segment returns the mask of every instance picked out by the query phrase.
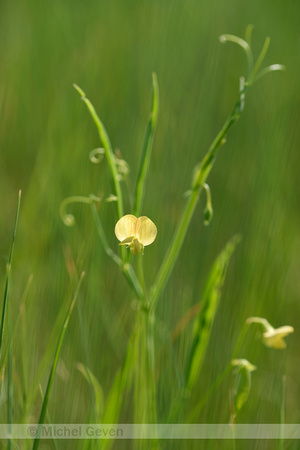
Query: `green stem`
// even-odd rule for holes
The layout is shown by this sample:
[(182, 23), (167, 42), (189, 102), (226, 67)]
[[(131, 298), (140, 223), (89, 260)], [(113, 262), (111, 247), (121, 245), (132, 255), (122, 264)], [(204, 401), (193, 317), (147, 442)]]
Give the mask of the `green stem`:
[(238, 99), (231, 113), (228, 117), (219, 133), (211, 145), (207, 153), (198, 167), (196, 167), (195, 173), (192, 185), (192, 191), (185, 209), (183, 213), (182, 218), (164, 259), (152, 289), (150, 308), (154, 310), (161, 292), (165, 286), (176, 262), (191, 220), (204, 184), (213, 166), (218, 150), (225, 142), (226, 135), (229, 129), (238, 119), (242, 110), (242, 105), (246, 89), (246, 86), (243, 86)]
[(82, 99), (85, 103), (91, 115), (98, 130), (100, 138), (104, 148), (108, 164), (112, 178), (116, 197), (117, 197), (117, 204), (118, 218), (120, 219), (124, 215), (123, 210), (123, 200), (122, 193), (118, 176), (118, 173), (115, 162), (115, 158), (112, 149), (111, 143), (108, 134), (93, 105), (87, 97), (80, 87), (74, 84), (74, 88), (78, 91)]
[(108, 256), (112, 258), (115, 263), (119, 266), (122, 267), (123, 263), (122, 259), (113, 251), (109, 245), (102, 225), (96, 206), (94, 202), (92, 203), (91, 204), (91, 209), (92, 213), (95, 223), (97, 231), (103, 246), (104, 250)]
[(146, 313), (146, 331), (147, 347), (147, 351), (149, 371), (149, 377), (150, 399), (150, 408), (151, 414), (150, 412), (151, 423), (157, 423), (157, 417), (156, 394), (155, 369), (155, 350), (154, 333), (155, 315), (150, 311)]
[(141, 300), (145, 297), (144, 296), (143, 290), (138, 279), (137, 278), (133, 268), (131, 264), (129, 263), (125, 263), (122, 267), (123, 273), (129, 284), (132, 287), (136, 294), (139, 300), (143, 301)]
[[(154, 312), (149, 309), (148, 299), (143, 268), (143, 256), (141, 252), (138, 257), (138, 271), (140, 284), (143, 290), (143, 297), (141, 301), (141, 308), (137, 312), (137, 324), (139, 332), (137, 355), (135, 394), (135, 417), (136, 423), (157, 423), (156, 387), (155, 376), (155, 352), (154, 329), (155, 319)], [(158, 442), (152, 441), (148, 443), (142, 439), (141, 447), (146, 448), (158, 448)]]
[(143, 305), (145, 309), (148, 309), (148, 302), (147, 293), (144, 275), (143, 266), (143, 256), (141, 252), (140, 252), (138, 256), (138, 267), (139, 281), (143, 291)]
[(91, 203), (91, 209), (92, 213), (98, 233), (104, 249), (107, 255), (112, 258), (112, 259), (122, 270), (126, 279), (135, 292), (137, 296), (140, 301), (143, 297), (143, 289), (140, 284), (136, 276), (132, 266), (128, 263), (124, 263), (122, 259), (113, 251), (109, 245), (97, 210), (95, 203)]
[(193, 214), (201, 191), (201, 188), (193, 191), (189, 199), (184, 212), (180, 223), (174, 236), (164, 260), (158, 274), (154, 285), (152, 291), (150, 302), (150, 308), (154, 311), (160, 294), (160, 293), (164, 287), (169, 277), (177, 259), (180, 250)]
[[(154, 333), (154, 327), (155, 319), (153, 314), (150, 310), (140, 309), (137, 313), (136, 317), (138, 330), (137, 349), (136, 353), (137, 357), (136, 365), (135, 400), (134, 415), (135, 423), (144, 424), (157, 424), (156, 382), (155, 381), (155, 356)], [(143, 429), (141, 428), (140, 433), (141, 433), (137, 448), (150, 449), (155, 449), (159, 447), (158, 440), (152, 439), (147, 442), (143, 437)]]

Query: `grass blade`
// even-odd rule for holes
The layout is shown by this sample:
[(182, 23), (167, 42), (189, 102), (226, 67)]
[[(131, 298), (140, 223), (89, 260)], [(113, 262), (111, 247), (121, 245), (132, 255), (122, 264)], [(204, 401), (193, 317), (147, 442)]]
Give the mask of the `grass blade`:
[[(47, 421), (49, 425), (52, 425), (52, 422), (49, 414), (47, 410), (46, 412), (46, 415)], [(54, 448), (56, 450), (58, 450), (57, 440), (56, 440), (54, 436), (52, 440)], [(43, 386), (39, 385), (40, 394), (41, 394), (42, 401), (44, 401), (44, 396), (43, 392), (42, 387)]]
[[(12, 348), (12, 327), (11, 306), (8, 302), (9, 296), (9, 292), (11, 273), (11, 267), (15, 241), (18, 222), (21, 200), (21, 191), (19, 191), (18, 197), (17, 208), (15, 218), (14, 227), (10, 251), (7, 267), (4, 294), (2, 313), (1, 323), (0, 330), (0, 358), (1, 360), (1, 355), (4, 331), (5, 319), (7, 314), (8, 328), (8, 341), (7, 364), (8, 369), (7, 384), (7, 422), (10, 426), (13, 421), (13, 392), (12, 367), (13, 363)], [(11, 449), (12, 442), (9, 438), (8, 443), (8, 450)]]
[(5, 283), (4, 296), (2, 311), (2, 314), (0, 330), (0, 360), (1, 358), (1, 354), (3, 339), (5, 320), (8, 297), (9, 285), (11, 269), (12, 258), (13, 254), (16, 235), (18, 221), (21, 201), (21, 191), (19, 191), (18, 198), (17, 208), (16, 213), (14, 227), (12, 240), (9, 257), (7, 267), (6, 279)]
[(104, 396), (102, 387), (95, 376), (88, 367), (81, 363), (77, 363), (77, 369), (79, 370), (94, 392), (94, 415), (95, 423), (101, 423), (102, 419), (104, 403)]
[(217, 258), (212, 268), (207, 281), (202, 300), (202, 304), (203, 306), (196, 320), (193, 335), (192, 347), (188, 361), (186, 373), (186, 381), (188, 389), (192, 389), (197, 380), (204, 360), (211, 332), (213, 323), (218, 307), (221, 295), (221, 290), (224, 282), (229, 261), (237, 243), (239, 242), (239, 238), (235, 235), (229, 242)]
[(36, 438), (35, 438), (33, 446), (33, 450), (37, 450), (39, 445), (40, 438), (41, 426), (43, 425), (47, 409), (48, 402), (53, 380), (57, 365), (61, 348), (66, 330), (73, 310), (76, 302), (79, 290), (82, 280), (84, 276), (84, 272), (82, 272), (76, 287), (74, 296), (73, 297), (63, 324), (57, 346), (52, 366), (48, 380), (47, 386), (39, 420), (39, 426), (37, 432)]
[[(123, 366), (118, 371), (115, 377), (107, 399), (105, 403), (104, 412), (102, 422), (104, 424), (111, 424), (118, 423), (118, 421), (125, 393), (129, 390), (131, 386), (136, 365), (136, 341), (139, 335), (136, 330), (134, 330), (128, 344), (127, 354)], [(102, 440), (102, 449), (106, 450), (111, 448), (114, 442), (114, 439)]]
[(139, 217), (140, 216), (145, 189), (145, 185), (150, 162), (153, 143), (154, 134), (156, 129), (159, 107), (159, 93), (158, 86), (157, 77), (154, 72), (152, 75), (153, 97), (152, 95), (152, 108), (149, 120), (147, 126), (143, 146), (139, 170), (138, 176), (136, 184), (135, 195), (134, 216)]

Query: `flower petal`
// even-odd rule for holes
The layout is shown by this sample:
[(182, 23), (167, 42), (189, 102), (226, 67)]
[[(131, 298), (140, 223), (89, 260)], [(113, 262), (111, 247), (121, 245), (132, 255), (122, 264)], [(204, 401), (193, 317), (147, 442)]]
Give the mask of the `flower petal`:
[(268, 332), (263, 333), (263, 339), (266, 346), (271, 347), (278, 349), (282, 349), (286, 348), (286, 344), (283, 338), (289, 334), (294, 332), (294, 328), (290, 326), (283, 326), (281, 327)]
[(117, 223), (115, 227), (115, 234), (118, 240), (122, 242), (123, 241), (127, 238), (132, 236), (136, 236), (136, 230), (137, 218), (133, 215), (129, 214), (122, 217)]
[(135, 238), (133, 237), (135, 236), (131, 236), (127, 238), (126, 238), (118, 244), (121, 245), (125, 245), (129, 246)]
[(289, 334), (294, 332), (294, 328), (291, 326), (283, 326), (274, 330), (275, 334), (280, 335), (282, 337), (284, 337), (288, 335)]
[(130, 246), (130, 250), (133, 255), (136, 255), (143, 251), (143, 246), (139, 241), (137, 238), (134, 238), (131, 243)]
[(280, 336), (272, 335), (269, 336), (268, 333), (264, 333), (263, 336), (263, 341), (266, 346), (271, 348), (278, 349), (282, 349), (286, 348), (286, 344), (284, 340)]
[(157, 229), (155, 225), (149, 218), (145, 216), (142, 216), (137, 219), (136, 232), (136, 236), (140, 242), (144, 246), (150, 245), (155, 239), (157, 234)]

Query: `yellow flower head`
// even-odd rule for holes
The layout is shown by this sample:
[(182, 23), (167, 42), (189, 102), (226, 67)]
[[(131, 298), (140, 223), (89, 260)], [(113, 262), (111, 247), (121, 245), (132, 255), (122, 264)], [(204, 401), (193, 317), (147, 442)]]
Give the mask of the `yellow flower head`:
[(286, 348), (286, 344), (283, 338), (290, 334), (294, 332), (294, 328), (291, 326), (283, 326), (276, 329), (272, 327), (272, 326), (266, 319), (258, 317), (249, 317), (246, 322), (249, 324), (253, 323), (257, 323), (261, 325), (264, 331), (262, 334), (262, 340), (265, 346), (277, 349), (282, 349)]
[(127, 245), (132, 253), (132, 254), (136, 255), (142, 251), (145, 246), (149, 245), (155, 240), (157, 233), (157, 229), (155, 225), (148, 217), (144, 216), (137, 218), (133, 215), (128, 214), (122, 217), (117, 223), (115, 227), (115, 233), (118, 240), (121, 241), (119, 245)]
[(283, 338), (289, 334), (294, 332), (294, 328), (291, 326), (283, 326), (276, 329), (273, 329), (269, 331), (263, 333), (263, 341), (266, 346), (271, 347), (275, 349), (282, 349), (286, 348), (286, 344)]

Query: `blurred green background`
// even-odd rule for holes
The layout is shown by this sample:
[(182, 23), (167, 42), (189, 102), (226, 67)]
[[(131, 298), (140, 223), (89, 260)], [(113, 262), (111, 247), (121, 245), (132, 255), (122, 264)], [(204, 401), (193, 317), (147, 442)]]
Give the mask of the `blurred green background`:
[[(151, 72), (157, 72), (160, 91), (160, 112), (143, 213), (154, 221), (158, 229), (158, 238), (145, 252), (146, 277), (149, 284), (153, 281), (184, 207), (183, 193), (189, 189), (193, 167), (202, 157), (237, 99), (239, 76), (246, 72), (246, 58), (239, 47), (229, 44), (222, 46), (217, 38), (224, 32), (243, 36), (247, 25), (253, 23), (253, 48), (257, 56), (267, 35), (272, 42), (265, 63), (283, 63), (288, 69), (262, 79), (247, 93), (245, 113), (231, 131), (208, 181), (212, 191), (214, 216), (210, 227), (203, 227), (203, 197), (192, 221), (181, 255), (159, 305), (158, 317), (164, 325), (164, 332), (157, 332), (158, 353), (169, 346), (167, 336), (186, 311), (199, 301), (210, 266), (229, 238), (238, 232), (243, 237), (231, 261), (196, 398), (204, 393), (229, 360), (238, 334), (247, 317), (255, 315), (267, 318), (274, 327), (288, 324), (296, 328), (285, 351), (266, 350), (255, 331), (250, 332), (242, 355), (260, 368), (253, 374), (251, 395), (239, 418), (240, 423), (278, 423), (283, 373), (287, 376), (286, 423), (300, 422), (300, 409), (298, 333), (300, 328), (299, 282), (300, 254), (299, 216), (300, 64), (299, 2), (210, 0), (160, 1), (141, 0), (81, 1), (0, 0), (0, 190), (1, 195), (0, 248), (1, 287), (3, 292), (5, 271), (12, 231), (18, 190), (22, 188), (22, 205), (13, 266), (12, 293), (13, 314), (16, 318), (29, 275), (34, 274), (26, 305), (26, 313), (14, 344), (16, 396), (20, 395), (22, 382), (28, 388), (36, 379), (37, 369), (53, 333), (56, 342), (56, 319), (69, 302), (71, 281), (65, 264), (72, 273), (72, 260), (79, 271), (86, 271), (77, 307), (69, 325), (49, 404), (52, 423), (84, 423), (89, 420), (92, 398), (88, 385), (76, 367), (77, 362), (85, 363), (97, 377), (106, 392), (117, 369), (122, 363), (133, 322), (132, 294), (121, 274), (103, 252), (88, 206), (75, 205), (70, 208), (77, 220), (75, 228), (66, 228), (59, 217), (59, 206), (64, 197), (112, 192), (105, 163), (98, 166), (90, 164), (88, 153), (99, 144), (97, 131), (72, 84), (76, 82), (93, 102), (108, 131), (114, 148), (118, 148), (130, 166), (132, 187), (135, 181), (143, 138), (151, 103)], [(179, 390), (180, 373), (190, 342), (189, 329), (175, 342), (173, 354), (168, 356), (159, 381), (159, 418), (162, 423), (167, 419), (168, 406)], [(227, 423), (230, 413), (227, 383), (200, 413), (198, 423)], [(102, 204), (99, 211), (112, 247), (117, 251), (117, 242), (113, 231), (116, 220), (112, 204)], [(35, 403), (28, 413), (27, 420), (37, 421), (40, 403), (38, 394)], [(122, 414), (123, 423), (132, 421), (129, 398)], [(190, 443), (186, 448), (209, 448), (216, 442)], [(38, 381), (45, 387), (50, 361)], [(22, 418), (21, 402), (16, 402), (15, 420)], [(254, 448), (273, 448), (262, 441)], [(114, 448), (126, 448), (124, 442)], [(126, 213), (131, 212), (128, 200)]]

